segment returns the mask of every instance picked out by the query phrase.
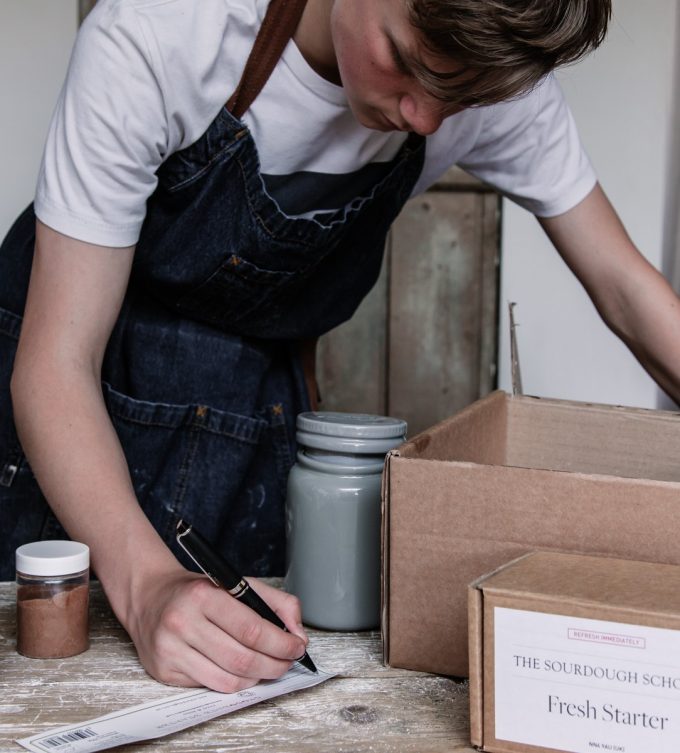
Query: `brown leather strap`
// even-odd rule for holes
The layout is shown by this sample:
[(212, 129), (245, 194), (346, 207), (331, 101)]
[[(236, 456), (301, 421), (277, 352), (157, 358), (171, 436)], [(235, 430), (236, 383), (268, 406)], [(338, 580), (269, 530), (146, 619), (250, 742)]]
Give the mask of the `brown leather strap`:
[(316, 355), (318, 338), (309, 338), (299, 340), (299, 354), (303, 371), (305, 383), (309, 398), (311, 410), (317, 410), (321, 401), (321, 396), (317, 379), (316, 366)]
[(271, 0), (250, 54), (247, 61), (239, 84), (227, 103), (227, 109), (239, 120), (248, 109), (267, 81), (288, 42), (292, 37), (298, 25), (307, 0)]

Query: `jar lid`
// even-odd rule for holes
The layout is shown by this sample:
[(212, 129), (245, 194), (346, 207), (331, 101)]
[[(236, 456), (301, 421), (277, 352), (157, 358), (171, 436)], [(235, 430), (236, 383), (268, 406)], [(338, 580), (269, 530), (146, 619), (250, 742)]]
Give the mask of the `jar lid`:
[(24, 544), (16, 549), (16, 571), (27, 575), (48, 576), (66, 575), (83, 571), (89, 567), (89, 547), (82, 543), (66, 540), (49, 540)]
[(407, 428), (406, 421), (399, 419), (380, 415), (323, 411), (300, 413), (297, 418), (297, 428), (302, 431), (338, 437), (375, 439), (401, 437), (405, 435)]
[(297, 441), (304, 446), (330, 451), (357, 454), (384, 454), (404, 441), (408, 424), (403, 420), (380, 415), (317, 411), (301, 413), (297, 418)]

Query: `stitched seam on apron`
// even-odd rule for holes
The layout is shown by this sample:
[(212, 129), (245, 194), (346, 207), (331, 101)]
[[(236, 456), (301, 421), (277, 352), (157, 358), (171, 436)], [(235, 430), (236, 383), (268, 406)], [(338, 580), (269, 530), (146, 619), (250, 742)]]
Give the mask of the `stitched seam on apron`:
[[(262, 433), (266, 427), (266, 423), (260, 419), (222, 412), (217, 409), (196, 405), (175, 405), (138, 400), (122, 394), (113, 389), (108, 383), (104, 382), (105, 401), (111, 416), (119, 420), (141, 426), (171, 429), (183, 427), (199, 429), (214, 435), (226, 437), (239, 441), (255, 445), (259, 443)], [(155, 411), (172, 411), (175, 415), (165, 420), (151, 416)], [(213, 425), (213, 421), (230, 424), (233, 428), (221, 429)], [(139, 417), (134, 415), (135, 407), (138, 412), (147, 413), (149, 417)], [(130, 409), (125, 411), (125, 405), (129, 405)]]
[[(252, 215), (263, 231), (271, 238), (279, 242), (279, 238), (265, 223), (260, 214), (255, 208), (249, 184), (248, 175), (241, 159), (236, 155), (235, 160), (238, 166), (242, 176), (245, 193), (245, 197)], [(281, 212), (277, 204), (277, 209), (286, 220), (291, 223), (311, 223), (318, 227), (324, 228), (321, 225), (305, 218), (290, 218)], [(297, 238), (297, 242), (302, 246), (313, 248), (316, 244), (316, 240), (308, 242), (301, 238)], [(270, 201), (275, 204), (274, 200), (268, 197)]]
[[(268, 197), (277, 207), (278, 211), (285, 220), (291, 223), (307, 223), (323, 232), (330, 232), (334, 226), (343, 225), (347, 222), (348, 214), (359, 211), (367, 202), (372, 202), (379, 193), (377, 188), (386, 186), (395, 181), (394, 172), (398, 165), (394, 165), (392, 170), (388, 176), (373, 187), (368, 195), (356, 198), (341, 210), (342, 214), (340, 218), (332, 220), (329, 224), (325, 225), (313, 219), (294, 217), (290, 217), (280, 210), (274, 199)], [(278, 241), (278, 236), (268, 226), (255, 207), (245, 168), (241, 159), (236, 155), (235, 160), (242, 175), (245, 191), (245, 197), (252, 215), (263, 231), (271, 238)], [(398, 160), (399, 165), (403, 164), (415, 150), (406, 146)], [(317, 240), (306, 242), (298, 237), (298, 244), (311, 247), (317, 244)], [(351, 206), (358, 201), (358, 207)]]
[(177, 515), (181, 510), (182, 503), (187, 489), (189, 485), (189, 477), (198, 446), (199, 440), (198, 426), (193, 426), (190, 434), (189, 447), (185, 455), (178, 473), (178, 481), (176, 487), (176, 492), (172, 503), (169, 509), (173, 514)]
[(192, 430), (203, 431), (211, 434), (230, 438), (250, 444), (257, 445), (259, 442), (259, 430), (256, 436), (250, 437), (238, 433), (214, 429), (193, 421), (183, 419), (177, 422), (146, 421), (134, 418), (112, 411), (112, 415), (122, 421), (128, 422), (143, 426), (150, 427), (174, 429), (184, 426)]
[(193, 174), (189, 177), (171, 186), (163, 186), (168, 193), (173, 193), (185, 187), (201, 177), (212, 168), (213, 164), (221, 158), (226, 153), (238, 146), (240, 141), (243, 137), (244, 132), (240, 132), (235, 135), (233, 140), (211, 157), (207, 163), (201, 167), (199, 171)]

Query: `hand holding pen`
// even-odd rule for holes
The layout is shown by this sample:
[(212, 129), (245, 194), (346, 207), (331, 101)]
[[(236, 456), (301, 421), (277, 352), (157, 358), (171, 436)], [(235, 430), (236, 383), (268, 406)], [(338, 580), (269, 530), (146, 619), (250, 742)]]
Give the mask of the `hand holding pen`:
[[(286, 626), (278, 616), (267, 604), (249, 585), (209, 544), (194, 527), (180, 520), (177, 525), (176, 538), (178, 542), (191, 558), (216, 586), (222, 588), (253, 610), (260, 616), (283, 630), (287, 630)], [(297, 661), (304, 667), (313, 672), (317, 672), (316, 666), (306, 651)]]

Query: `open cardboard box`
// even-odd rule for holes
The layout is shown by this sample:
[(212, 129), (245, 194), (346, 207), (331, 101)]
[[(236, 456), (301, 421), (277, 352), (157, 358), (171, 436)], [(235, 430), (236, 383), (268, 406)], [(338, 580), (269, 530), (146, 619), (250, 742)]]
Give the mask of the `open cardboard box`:
[(680, 415), (675, 413), (534, 398), (497, 391), (388, 453), (383, 476), (383, 591), (382, 622), (385, 663), (393, 666), (459, 676), (468, 675), (467, 587), (473, 580), (513, 559), (534, 550), (558, 550), (680, 565)]

